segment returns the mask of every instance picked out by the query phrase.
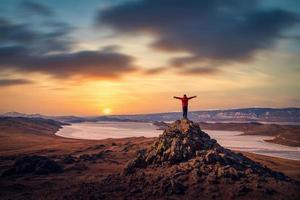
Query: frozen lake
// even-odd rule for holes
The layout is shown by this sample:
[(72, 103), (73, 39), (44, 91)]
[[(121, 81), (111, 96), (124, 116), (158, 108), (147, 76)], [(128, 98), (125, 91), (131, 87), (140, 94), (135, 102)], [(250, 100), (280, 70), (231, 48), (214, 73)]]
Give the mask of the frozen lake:
[[(147, 137), (156, 137), (163, 132), (155, 129), (158, 128), (150, 123), (122, 122), (94, 122), (92, 123), (87, 122), (83, 123), (76, 123), (69, 126), (65, 126), (55, 134), (62, 137), (81, 139), (87, 139), (98, 140), (110, 138), (115, 138), (138, 137), (142, 136)], [(213, 138), (217, 140), (219, 144), (227, 148), (234, 150), (238, 150), (256, 153), (259, 154), (272, 156), (296, 160), (300, 160), (300, 147), (292, 147), (269, 143), (264, 141), (264, 139), (270, 139), (273, 137), (263, 136), (243, 136), (239, 135), (243, 132), (233, 131), (225, 131), (207, 130), (203, 130), (207, 133)]]

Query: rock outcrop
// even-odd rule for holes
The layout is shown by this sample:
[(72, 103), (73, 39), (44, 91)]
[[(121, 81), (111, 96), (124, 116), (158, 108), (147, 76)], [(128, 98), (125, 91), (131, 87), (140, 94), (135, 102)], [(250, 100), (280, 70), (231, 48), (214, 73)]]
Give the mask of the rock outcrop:
[(201, 130), (198, 124), (192, 122), (186, 119), (176, 121), (169, 126), (152, 146), (148, 151), (144, 150), (140, 151), (135, 159), (129, 162), (123, 170), (123, 174), (127, 175), (134, 172), (136, 168), (156, 167), (163, 165), (170, 165), (188, 162), (193, 168), (197, 168), (202, 174), (211, 176), (213, 175), (219, 178), (224, 177), (231, 177), (235, 179), (251, 175), (260, 175), (272, 177), (282, 180), (289, 179), (281, 173), (272, 171), (266, 167), (259, 164), (251, 160), (239, 153), (236, 153), (219, 145), (216, 140), (210, 138), (210, 136)]

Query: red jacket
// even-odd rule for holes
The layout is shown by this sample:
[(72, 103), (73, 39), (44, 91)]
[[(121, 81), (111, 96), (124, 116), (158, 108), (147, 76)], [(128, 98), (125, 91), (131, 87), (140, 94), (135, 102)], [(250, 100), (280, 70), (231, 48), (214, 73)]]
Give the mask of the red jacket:
[(187, 97), (185, 98), (183, 97), (182, 99), (181, 97), (182, 107), (184, 107), (188, 106), (189, 97), (188, 99)]
[(195, 96), (191, 97), (175, 97), (173, 98), (180, 99), (182, 103), (182, 107), (187, 107), (188, 105), (188, 101), (191, 99), (197, 97)]

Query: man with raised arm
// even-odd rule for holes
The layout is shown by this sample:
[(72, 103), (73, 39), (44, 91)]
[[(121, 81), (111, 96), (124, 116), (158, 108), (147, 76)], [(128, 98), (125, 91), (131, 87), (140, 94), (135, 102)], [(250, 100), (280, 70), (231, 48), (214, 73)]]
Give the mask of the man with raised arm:
[(177, 99), (181, 100), (182, 104), (183, 116), (183, 118), (187, 119), (188, 107), (188, 102), (190, 99), (197, 98), (195, 97), (197, 96), (187, 97), (185, 93), (183, 97), (178, 97), (174, 96), (175, 99)]

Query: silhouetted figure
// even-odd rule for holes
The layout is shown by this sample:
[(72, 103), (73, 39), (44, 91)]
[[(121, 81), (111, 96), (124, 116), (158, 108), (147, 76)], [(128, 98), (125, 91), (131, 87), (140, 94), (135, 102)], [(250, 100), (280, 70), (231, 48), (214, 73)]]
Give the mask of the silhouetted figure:
[(188, 97), (187, 97), (185, 93), (183, 97), (178, 97), (174, 96), (175, 99), (178, 99), (182, 101), (183, 117), (184, 118), (188, 119), (187, 118), (188, 108), (188, 101), (191, 99), (196, 98), (196, 96)]

